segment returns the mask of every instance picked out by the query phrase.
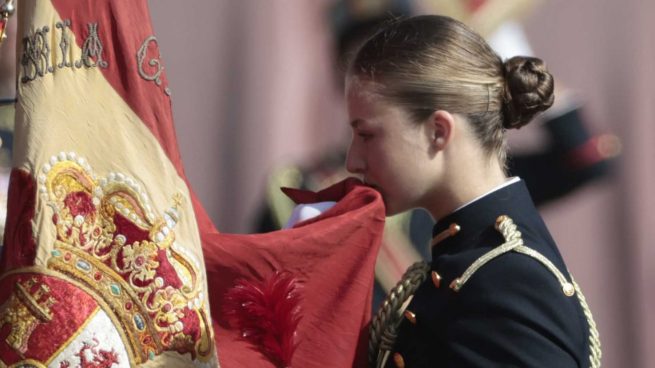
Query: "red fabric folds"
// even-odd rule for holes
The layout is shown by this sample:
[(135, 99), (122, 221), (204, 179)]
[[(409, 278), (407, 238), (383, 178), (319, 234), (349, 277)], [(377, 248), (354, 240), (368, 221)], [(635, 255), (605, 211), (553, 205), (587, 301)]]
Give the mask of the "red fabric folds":
[[(366, 351), (375, 262), (384, 226), (384, 209), (380, 194), (352, 179), (317, 193), (289, 190), (289, 194), (299, 202), (338, 201), (336, 205), (320, 216), (299, 224), (292, 229), (265, 234), (241, 235), (218, 233), (191, 188), (188, 192), (194, 208), (204, 252), (212, 317), (216, 319), (216, 339), (219, 361), (222, 368), (273, 367), (267, 358), (240, 337), (240, 331), (229, 330), (221, 308), (225, 292), (239, 279), (264, 280), (279, 271), (290, 272), (303, 285), (301, 306), (302, 314), (295, 340), (299, 343), (290, 362), (293, 367), (366, 367)], [(167, 81), (158, 48), (149, 19), (147, 1), (92, 0), (82, 1), (51, 0), (61, 20), (70, 20), (70, 29), (81, 48), (94, 27), (97, 40), (103, 47), (100, 57), (96, 55), (95, 62), (105, 61), (107, 67), (97, 66), (108, 82), (143, 122), (157, 140), (181, 178), (186, 180), (175, 136)], [(8, 232), (6, 261), (25, 266), (34, 260), (35, 248), (29, 221), (33, 216), (35, 189), (32, 178), (31, 186), (23, 186), (14, 202), (16, 209), (10, 211), (10, 216), (22, 213)], [(54, 50), (56, 45), (53, 40), (50, 46)]]
[(30, 173), (14, 167), (11, 172), (8, 195), (7, 213), (8, 214), (5, 226), (4, 243), (0, 265), (0, 273), (4, 273), (12, 269), (34, 265), (34, 260), (36, 256), (36, 244), (33, 233), (32, 222), (35, 214), (36, 184)]
[(353, 179), (349, 179), (318, 193), (292, 191), (292, 197), (308, 200), (339, 200), (335, 206), (318, 217), (304, 222), (291, 229), (262, 234), (246, 235), (217, 233), (204, 234), (203, 241), (211, 306), (220, 363), (222, 368), (253, 367), (275, 367), (266, 358), (240, 337), (240, 331), (229, 330), (227, 320), (220, 310), (226, 293), (240, 279), (263, 280), (280, 271), (291, 272), (303, 285), (301, 306), (302, 314), (297, 333), (298, 346), (292, 360), (291, 367), (366, 367), (367, 326), (370, 316), (375, 261), (380, 244), (384, 221), (384, 207), (380, 194)]
[(242, 337), (251, 342), (277, 366), (282, 368), (290, 367), (293, 354), (297, 345), (296, 338), (296, 330), (300, 320), (302, 312), (300, 308), (301, 294), (301, 288), (298, 282), (290, 272), (277, 272), (262, 282), (242, 279), (237, 280), (236, 285), (227, 292), (222, 300), (223, 314), (228, 321), (231, 328), (239, 331)]

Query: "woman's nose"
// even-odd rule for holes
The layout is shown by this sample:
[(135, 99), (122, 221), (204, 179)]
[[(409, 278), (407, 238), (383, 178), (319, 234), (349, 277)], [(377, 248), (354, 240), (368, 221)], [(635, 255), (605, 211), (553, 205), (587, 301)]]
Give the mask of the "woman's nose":
[(356, 174), (360, 174), (364, 172), (365, 168), (365, 161), (363, 158), (363, 156), (355, 143), (351, 143), (351, 144), (348, 150), (346, 161), (346, 169), (351, 173)]

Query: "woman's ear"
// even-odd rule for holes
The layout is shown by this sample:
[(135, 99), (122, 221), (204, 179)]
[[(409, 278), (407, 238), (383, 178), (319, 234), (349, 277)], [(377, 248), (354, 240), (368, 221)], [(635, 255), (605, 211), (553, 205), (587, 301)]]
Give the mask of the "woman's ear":
[(448, 144), (452, 138), (454, 129), (454, 116), (445, 110), (436, 110), (430, 117), (428, 123), (428, 132), (430, 136), (431, 143), (437, 151), (443, 150)]

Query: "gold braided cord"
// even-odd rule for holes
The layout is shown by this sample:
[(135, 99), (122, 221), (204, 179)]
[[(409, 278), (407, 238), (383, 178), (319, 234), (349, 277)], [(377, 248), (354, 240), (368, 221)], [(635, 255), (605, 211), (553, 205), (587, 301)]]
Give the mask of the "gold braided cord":
[(590, 309), (580, 288), (571, 275), (571, 279), (584, 314), (589, 326), (589, 334), (590, 354), (589, 356), (591, 368), (600, 368), (601, 364), (602, 352), (600, 339), (598, 330)]
[[(535, 250), (524, 245), (521, 234), (512, 219), (507, 216), (500, 216), (497, 221), (496, 226), (503, 236), (506, 242), (484, 254), (466, 269), (462, 276), (454, 280), (452, 287), (454, 291), (459, 291), (475, 272), (484, 265), (493, 259), (501, 255), (510, 251), (515, 251), (529, 256), (537, 260), (555, 275), (565, 293), (569, 290), (573, 291), (572, 285), (568, 282), (564, 276), (551, 261)], [(568, 297), (573, 294), (567, 294)]]
[(455, 279), (451, 285), (451, 288), (458, 292), (461, 288), (477, 270), (493, 259), (518, 247), (523, 245), (523, 241), (521, 235), (513, 221), (508, 216), (500, 216), (496, 224), (496, 227), (502, 234), (506, 242), (484, 254), (473, 262), (459, 278)]
[(374, 367), (381, 367), (385, 360), (384, 358), (392, 349), (397, 336), (398, 329), (402, 321), (402, 308), (405, 302), (413, 295), (420, 285), (427, 278), (430, 268), (429, 262), (418, 262), (409, 267), (395, 287), (391, 289), (388, 295), (372, 322), (370, 329), (369, 352), (369, 366)]
[(512, 241), (504, 243), (485, 254), (477, 259), (474, 263), (470, 265), (460, 277), (456, 279), (452, 286), (455, 291), (459, 291), (461, 288), (476, 271), (490, 261), (495, 258), (514, 249), (522, 244), (522, 240), (512, 240)]
[(602, 353), (599, 334), (590, 309), (583, 294), (571, 275), (569, 275), (573, 283), (569, 283), (564, 276), (554, 264), (539, 252), (524, 245), (521, 235), (513, 221), (507, 216), (500, 216), (497, 221), (496, 227), (502, 234), (506, 242), (481, 256), (472, 265), (468, 267), (460, 278), (455, 279), (452, 285), (453, 290), (459, 291), (472, 275), (481, 267), (492, 259), (510, 251), (515, 251), (529, 256), (543, 264), (558, 280), (566, 296), (572, 296), (574, 291), (576, 293), (584, 314), (589, 326), (590, 368), (600, 368)]
[(570, 284), (559, 270), (553, 263), (540, 253), (533, 249), (525, 246), (520, 246), (514, 250), (518, 252), (529, 256), (539, 261), (554, 274), (560, 283), (563, 289), (569, 286)]

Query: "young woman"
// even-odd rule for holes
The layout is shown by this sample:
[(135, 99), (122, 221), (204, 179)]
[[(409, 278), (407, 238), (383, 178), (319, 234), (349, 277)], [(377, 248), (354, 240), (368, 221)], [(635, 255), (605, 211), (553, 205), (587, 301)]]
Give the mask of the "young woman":
[(391, 23), (369, 39), (354, 56), (346, 81), (348, 109), (353, 135), (347, 158), (347, 168), (382, 193), (388, 216), (416, 207), (426, 208), (437, 221), (433, 232), (432, 263), (413, 266), (389, 296), (372, 325), (369, 357), (373, 366), (422, 367), (583, 367), (600, 365), (600, 344), (590, 312), (579, 289), (569, 274), (556, 246), (521, 180), (505, 176), (505, 130), (521, 127), (553, 103), (553, 79), (539, 58), (516, 57), (503, 62), (484, 40), (460, 22), (442, 16), (420, 16)]

